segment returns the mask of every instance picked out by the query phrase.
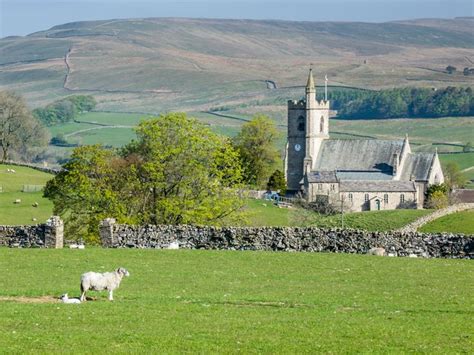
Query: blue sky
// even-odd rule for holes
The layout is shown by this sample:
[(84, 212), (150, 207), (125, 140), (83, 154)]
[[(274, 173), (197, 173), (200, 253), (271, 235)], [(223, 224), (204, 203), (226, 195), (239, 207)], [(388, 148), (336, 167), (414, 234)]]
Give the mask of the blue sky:
[(424, 18), (428, 17), (451, 18), (458, 16), (473, 16), (474, 0), (293, 0), (186, 0), (182, 1), (158, 0), (139, 0), (135, 1), (125, 0), (0, 0), (0, 37), (12, 35), (22, 35), (46, 29), (59, 24), (75, 21), (139, 17), (190, 17), (223, 18), (273, 19), (316, 21), (356, 21), (379, 22), (403, 19)]

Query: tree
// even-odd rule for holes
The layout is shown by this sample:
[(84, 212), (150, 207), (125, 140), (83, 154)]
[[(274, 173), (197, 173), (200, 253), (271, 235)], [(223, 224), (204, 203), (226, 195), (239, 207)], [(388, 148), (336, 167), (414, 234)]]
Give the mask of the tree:
[(12, 92), (4, 91), (0, 91), (0, 135), (1, 161), (5, 161), (10, 159), (12, 152), (15, 152), (21, 158), (29, 160), (34, 152), (35, 148), (47, 146), (48, 138), (47, 133), (38, 120), (32, 116), (23, 99), (18, 95)]
[(464, 153), (472, 152), (474, 149), (473, 144), (472, 142), (468, 142), (464, 145), (463, 150)]
[(69, 236), (97, 238), (98, 225), (101, 220), (107, 217), (115, 217), (120, 223), (187, 224), (219, 224), (226, 218), (231, 218), (242, 206), (242, 200), (237, 193), (241, 179), (241, 169), (238, 156), (228, 140), (215, 134), (194, 119), (188, 119), (185, 114), (170, 114), (146, 121), (141, 122), (137, 129), (137, 140), (131, 142), (119, 152), (96, 145), (79, 147), (74, 150), (70, 160), (64, 165), (64, 169), (47, 184), (44, 195), (54, 202), (54, 212), (63, 217)]
[(256, 115), (253, 119), (242, 126), (241, 130), (234, 140), (234, 145), (240, 156), (244, 170), (244, 179), (246, 183), (259, 187), (264, 187), (273, 169), (278, 165), (279, 159), (279, 153), (276, 147), (276, 141), (280, 135), (273, 121), (268, 117), (264, 115)]
[(282, 171), (278, 170), (275, 170), (273, 174), (270, 177), (267, 184), (267, 189), (270, 190), (275, 190), (280, 192), (280, 194), (284, 194), (286, 191), (286, 182), (285, 177)]
[(123, 156), (127, 158), (137, 156), (142, 160), (135, 165), (141, 186), (140, 192), (148, 201), (149, 220), (154, 223), (177, 224), (216, 224), (241, 208), (242, 202), (236, 192), (242, 180), (242, 171), (238, 155), (228, 139), (217, 135), (194, 119), (188, 119), (184, 113), (172, 113), (150, 120), (142, 122), (136, 130), (138, 139), (124, 148)]
[(426, 198), (425, 207), (428, 208), (440, 209), (441, 208), (447, 207), (448, 203), (448, 198), (449, 188), (447, 184), (443, 183), (441, 184), (436, 184), (430, 185), (427, 189), (426, 194)]
[(444, 174), (446, 182), (446, 184), (450, 190), (457, 188), (462, 188), (467, 184), (468, 180), (465, 175), (461, 172), (459, 167), (457, 163), (453, 162), (448, 162), (444, 167)]
[(452, 74), (456, 72), (457, 68), (453, 66), (449, 65), (446, 67), (446, 71), (448, 74)]

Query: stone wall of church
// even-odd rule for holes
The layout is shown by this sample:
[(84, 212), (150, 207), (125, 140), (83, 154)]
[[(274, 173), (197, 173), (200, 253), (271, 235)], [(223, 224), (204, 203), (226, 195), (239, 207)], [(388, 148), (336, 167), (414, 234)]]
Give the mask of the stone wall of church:
[[(340, 195), (344, 200), (344, 206), (346, 206), (347, 210), (355, 212), (373, 210), (378, 210), (378, 201), (380, 201), (380, 210), (393, 210), (399, 208), (416, 208), (416, 205), (411, 205), (416, 199), (416, 192), (367, 192), (369, 193), (361, 192), (345, 192)], [(352, 197), (351, 199), (350, 193)]]
[(366, 253), (371, 247), (383, 247), (389, 253), (395, 256), (407, 256), (457, 258), (474, 258), (474, 236), (469, 236), (446, 234), (433, 234), (382, 232), (371, 232), (356, 230), (305, 228), (271, 227), (249, 228), (236, 228), (232, 227), (222, 228), (213, 227), (154, 225), (135, 226), (114, 224), (114, 220), (108, 219), (101, 224), (100, 233), (103, 246), (115, 248), (168, 248), (171, 243), (177, 243), (181, 249), (251, 250), (317, 252)]

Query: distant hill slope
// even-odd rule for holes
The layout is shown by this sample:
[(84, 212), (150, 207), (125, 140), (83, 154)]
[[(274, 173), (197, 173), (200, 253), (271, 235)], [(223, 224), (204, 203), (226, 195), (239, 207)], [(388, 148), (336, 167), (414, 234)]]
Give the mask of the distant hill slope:
[[(421, 86), (474, 85), (474, 78), (462, 75), (462, 68), (474, 65), (473, 20), (468, 18), (449, 20), (420, 20), (380, 23), (334, 22), (305, 22), (156, 18), (113, 20), (69, 23), (23, 37), (0, 38), (0, 89), (13, 89), (26, 95), (32, 106), (41, 105), (74, 92), (90, 92), (100, 100), (99, 108), (103, 110), (157, 112), (165, 110), (204, 110), (216, 105), (233, 104), (266, 98), (269, 91), (275, 91), (273, 84), (267, 86), (267, 81), (272, 81), (285, 97), (290, 98), (288, 88), (303, 85), (309, 64), (313, 63), (319, 83), (326, 72), (332, 85), (374, 88), (417, 85)], [(460, 69), (457, 73), (451, 75), (444, 73), (444, 68), (450, 64)]]

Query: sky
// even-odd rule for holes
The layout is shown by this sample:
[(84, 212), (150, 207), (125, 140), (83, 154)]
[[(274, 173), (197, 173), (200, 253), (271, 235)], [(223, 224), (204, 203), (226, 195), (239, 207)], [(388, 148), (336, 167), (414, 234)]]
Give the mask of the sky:
[(49, 28), (53, 26), (69, 22), (118, 18), (170, 17), (217, 18), (252, 19), (276, 19), (306, 21), (353, 21), (376, 22), (418, 18), (452, 18), (462, 16), (473, 16), (474, 0), (292, 0), (182, 0), (175, 1), (167, 0), (5, 0), (0, 0), (0, 37), (15, 35), (24, 35)]

